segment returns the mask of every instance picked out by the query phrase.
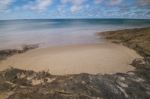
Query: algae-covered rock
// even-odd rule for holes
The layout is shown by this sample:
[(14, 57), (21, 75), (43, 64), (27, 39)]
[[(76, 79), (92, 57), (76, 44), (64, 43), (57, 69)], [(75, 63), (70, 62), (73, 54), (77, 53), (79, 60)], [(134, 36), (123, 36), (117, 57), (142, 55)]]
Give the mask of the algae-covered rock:
[[(2, 74), (3, 76), (3, 83), (0, 83), (0, 91), (2, 92), (11, 91), (14, 93), (9, 96), (8, 95), (8, 99), (148, 99), (149, 96), (150, 98), (150, 86), (149, 82), (136, 71), (128, 74), (123, 73), (119, 73), (111, 75), (106, 75), (96, 74), (98, 75), (84, 74), (68, 75), (60, 76), (52, 75), (48, 73), (44, 73), (38, 72), (19, 70), (20, 69), (11, 68), (11, 69), (4, 71), (0, 74), (0, 78)], [(41, 82), (35, 85), (31, 82), (34, 80), (40, 80)], [(51, 79), (51, 81), (50, 82), (44, 81), (46, 79)], [(19, 74), (24, 74), (24, 76), (20, 77), (21, 76), (16, 76)], [(12, 72), (14, 76), (11, 75)], [(30, 78), (32, 79), (27, 79)]]
[(147, 28), (128, 29), (115, 31), (111, 31), (99, 33), (99, 35), (103, 35), (106, 39), (108, 39), (112, 41), (117, 41), (124, 44), (125, 45), (131, 48), (136, 50), (137, 52), (143, 56), (146, 56), (144, 57), (149, 56), (150, 58), (150, 28), (149, 27)]
[(20, 54), (28, 51), (39, 47), (39, 45), (37, 44), (32, 44), (30, 45), (24, 45), (23, 44), (22, 49), (10, 49), (0, 50), (0, 60), (3, 60), (10, 56), (17, 54)]

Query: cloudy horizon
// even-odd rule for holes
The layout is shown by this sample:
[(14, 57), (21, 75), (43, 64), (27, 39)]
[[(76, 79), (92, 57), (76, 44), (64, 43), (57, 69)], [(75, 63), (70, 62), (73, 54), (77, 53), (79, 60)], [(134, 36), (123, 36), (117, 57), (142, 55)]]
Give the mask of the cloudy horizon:
[(124, 18), (143, 19), (150, 19), (150, 0), (0, 0), (0, 20), (15, 19), (46, 19), (65, 18)]

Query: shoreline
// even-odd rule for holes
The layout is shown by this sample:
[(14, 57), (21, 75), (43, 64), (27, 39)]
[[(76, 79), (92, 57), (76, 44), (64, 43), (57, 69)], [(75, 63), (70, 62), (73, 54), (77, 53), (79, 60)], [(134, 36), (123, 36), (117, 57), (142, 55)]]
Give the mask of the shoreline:
[(128, 48), (121, 45), (114, 44), (112, 43), (107, 42), (99, 44), (77, 45), (73, 45), (60, 47), (40, 48), (32, 50), (29, 51), (21, 54), (14, 55), (1, 62), (0, 63), (0, 70), (4, 70), (8, 68), (10, 67), (8, 66), (16, 66), (13, 68), (18, 68), (26, 70), (32, 70), (36, 71), (49, 70), (51, 74), (59, 75), (74, 74), (86, 73), (93, 74), (101, 73), (102, 74), (113, 74), (119, 72), (125, 73), (129, 71), (133, 71), (134, 69), (135, 68), (130, 65), (131, 64), (133, 60), (137, 58), (141, 58), (136, 52)]

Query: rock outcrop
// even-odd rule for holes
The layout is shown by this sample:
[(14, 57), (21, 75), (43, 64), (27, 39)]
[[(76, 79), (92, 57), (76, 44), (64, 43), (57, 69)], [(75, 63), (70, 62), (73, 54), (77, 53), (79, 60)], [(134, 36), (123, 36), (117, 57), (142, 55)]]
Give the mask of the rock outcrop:
[(145, 78), (144, 74), (145, 75), (149, 76), (150, 70), (149, 70), (145, 68), (144, 72), (141, 68), (143, 64), (139, 63), (138, 65), (136, 63), (137, 69), (136, 71), (131, 71), (125, 74), (123, 73), (119, 73), (111, 75), (103, 75), (99, 74), (95, 75), (87, 74), (82, 74), (70, 75), (60, 76), (52, 75), (47, 72), (38, 72), (21, 70), (13, 68), (8, 69), (0, 73), (0, 93), (10, 93), (12, 94), (7, 95), (7, 99), (148, 99), (150, 96), (150, 83), (148, 79), (149, 77)]
[(149, 27), (147, 28), (141, 28), (133, 29), (129, 29), (114, 31), (110, 31), (99, 33), (98, 34), (98, 35), (102, 35), (103, 36), (107, 39), (110, 40), (115, 43), (121, 43), (128, 47), (133, 49), (135, 50), (141, 55), (145, 57), (150, 57), (150, 29)]
[(38, 44), (33, 44), (31, 45), (24, 45), (23, 44), (22, 49), (10, 49), (0, 50), (0, 60), (3, 60), (10, 56), (17, 54), (20, 54), (28, 51), (33, 49), (38, 48)]

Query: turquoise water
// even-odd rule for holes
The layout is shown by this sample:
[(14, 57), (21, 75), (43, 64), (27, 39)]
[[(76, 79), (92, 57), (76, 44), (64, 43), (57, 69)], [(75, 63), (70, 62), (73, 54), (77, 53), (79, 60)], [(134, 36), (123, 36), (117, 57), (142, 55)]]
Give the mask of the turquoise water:
[(114, 30), (130, 28), (141, 27), (149, 27), (150, 25), (150, 20), (143, 20), (119, 19), (56, 19), (52, 20), (48, 19), (36, 19), (34, 20), (1, 20), (0, 23), (0, 49), (13, 48), (17, 48), (25, 44), (40, 44), (41, 47), (56, 46), (64, 45), (77, 44), (90, 44), (102, 42), (104, 41), (95, 35), (98, 32)]

